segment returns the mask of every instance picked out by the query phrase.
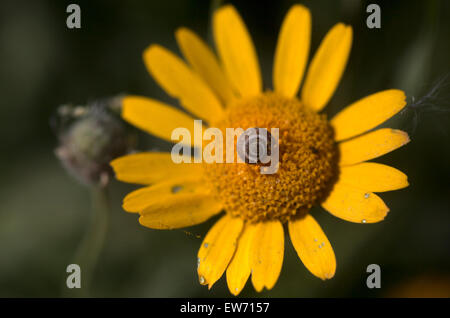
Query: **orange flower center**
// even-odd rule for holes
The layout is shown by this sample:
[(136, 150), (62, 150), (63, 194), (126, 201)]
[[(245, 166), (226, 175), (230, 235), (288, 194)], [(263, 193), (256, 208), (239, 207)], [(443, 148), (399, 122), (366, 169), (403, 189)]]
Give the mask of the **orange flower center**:
[(240, 99), (227, 106), (225, 118), (211, 125), (220, 129), (225, 137), (227, 128), (240, 128), (244, 130), (255, 127), (264, 128), (270, 132), (272, 128), (279, 128), (279, 162), (278, 171), (273, 174), (261, 174), (261, 163), (252, 164), (248, 163), (203, 163), (207, 180), (216, 191), (218, 197), (223, 203), (227, 213), (252, 222), (275, 219), (285, 222), (292, 218), (307, 213), (311, 207), (325, 197), (336, 175), (338, 154), (336, 144), (333, 137), (333, 130), (326, 119), (325, 115), (321, 115), (307, 108), (296, 98), (289, 99), (268, 91), (260, 96)]

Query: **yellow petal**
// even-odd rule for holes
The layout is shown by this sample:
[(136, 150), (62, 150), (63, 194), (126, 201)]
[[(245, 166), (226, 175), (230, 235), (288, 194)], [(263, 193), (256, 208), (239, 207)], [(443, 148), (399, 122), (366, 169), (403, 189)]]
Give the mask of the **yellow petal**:
[(350, 51), (352, 42), (352, 27), (339, 23), (330, 30), (322, 41), (309, 67), (304, 85), (302, 89), (302, 100), (305, 105), (319, 112), (327, 103), (332, 96), (338, 84), (345, 69)]
[(241, 96), (254, 96), (260, 93), (262, 88), (262, 82), (258, 60), (252, 41), (245, 25), (240, 16), (233, 6), (227, 5), (215, 11), (213, 18), (213, 27), (215, 43), (226, 73), (233, 87), (239, 92)]
[(340, 159), (340, 165), (350, 165), (358, 163), (379, 157), (396, 149), (406, 144), (410, 141), (408, 134), (402, 131), (388, 128), (382, 128), (368, 133), (350, 140), (339, 143)]
[(217, 201), (215, 197), (209, 194), (199, 193), (183, 193), (183, 194), (161, 197), (160, 200), (156, 201), (151, 205), (141, 211), (141, 217), (138, 219), (141, 225), (154, 229), (174, 229), (186, 227), (202, 223), (211, 217), (222, 211), (222, 205)]
[(144, 61), (149, 71), (161, 87), (171, 96), (179, 99), (182, 106), (194, 115), (206, 120), (210, 123), (223, 116), (223, 109), (217, 97), (199, 75), (192, 71), (183, 61), (168, 50), (158, 45), (152, 45), (144, 51)]
[(278, 40), (274, 61), (273, 78), (274, 91), (290, 98), (296, 95), (302, 79), (309, 52), (311, 32), (311, 18), (309, 10), (305, 7), (301, 5), (294, 5), (287, 14), (282, 25)]
[(123, 209), (128, 212), (139, 212), (163, 198), (171, 199), (167, 197), (173, 197), (188, 193), (210, 193), (210, 189), (203, 181), (199, 175), (195, 175), (193, 176), (182, 176), (167, 180), (163, 182), (136, 190), (128, 194), (123, 201)]
[(203, 241), (198, 253), (198, 269), (197, 269), (199, 280), (202, 285), (207, 285), (210, 289), (216, 281), (221, 277), (228, 265), (235, 251), (238, 239), (243, 227), (243, 221), (239, 218), (235, 218), (228, 215), (225, 215), (211, 228)]
[[(128, 96), (123, 99), (122, 106), (122, 117), (131, 124), (156, 136), (171, 142), (171, 137), (172, 133), (175, 128), (185, 128), (189, 130), (193, 140), (194, 132), (194, 118), (164, 103), (148, 98), (136, 96)], [(202, 129), (200, 126), (198, 129)]]
[(339, 113), (330, 121), (335, 130), (335, 139), (338, 141), (353, 137), (369, 130), (381, 124), (404, 108), (406, 104), (404, 91), (392, 89), (373, 94), (362, 99), (352, 104)]
[(241, 292), (245, 285), (250, 275), (251, 271), (250, 256), (251, 251), (252, 235), (254, 226), (247, 224), (244, 229), (239, 239), (237, 249), (227, 269), (226, 274), (228, 287), (231, 293), (236, 296)]
[(178, 177), (182, 175), (186, 177), (200, 175), (202, 172), (202, 168), (200, 164), (186, 163), (175, 164), (172, 160), (170, 153), (162, 152), (143, 152), (124, 156), (113, 160), (110, 164), (113, 168), (117, 179), (124, 182), (148, 185), (166, 179)]
[(389, 166), (377, 163), (366, 162), (350, 166), (342, 167), (340, 170), (339, 180), (344, 183), (356, 188), (371, 192), (379, 192), (390, 191), (399, 189), (409, 186), (407, 176), (399, 170)]
[(349, 186), (339, 181), (333, 188), (326, 200), (322, 203), (322, 207), (335, 216), (344, 220), (357, 223), (375, 223), (383, 220), (389, 211), (389, 209), (381, 199), (373, 193), (369, 192)]
[(284, 254), (284, 234), (282, 224), (278, 221), (267, 221), (256, 224), (253, 235), (251, 251), (252, 283), (256, 291), (260, 292), (265, 287), (269, 289), (273, 288), (280, 274), (282, 266)]
[(224, 104), (230, 102), (235, 96), (231, 86), (222, 69), (215, 55), (205, 42), (193, 32), (186, 28), (179, 28), (176, 32), (176, 38), (181, 51), (194, 70), (195, 70), (220, 98)]
[(322, 279), (323, 280), (332, 278), (334, 276), (336, 269), (336, 261), (334, 252), (330, 243), (325, 234), (320, 226), (312, 216), (308, 214), (304, 217), (289, 222), (288, 225), (290, 237), (294, 247), (299, 257), (307, 269), (314, 275)]

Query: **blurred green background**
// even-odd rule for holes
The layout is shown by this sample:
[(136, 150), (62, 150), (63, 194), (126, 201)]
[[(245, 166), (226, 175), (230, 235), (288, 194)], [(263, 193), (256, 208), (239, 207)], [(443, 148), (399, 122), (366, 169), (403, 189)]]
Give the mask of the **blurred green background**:
[[(151, 43), (159, 43), (179, 53), (173, 34), (177, 27), (188, 26), (211, 42), (210, 17), (213, 2), (199, 0), (163, 1), (80, 1), (82, 29), (66, 28), (66, 6), (71, 2), (50, 0), (30, 1), (5, 0), (0, 9), (0, 87), (1, 92), (0, 125), (1, 146), (0, 167), (0, 297), (43, 297), (76, 296), (75, 291), (65, 289), (66, 265), (73, 263), (74, 255), (90, 221), (91, 207), (89, 190), (68, 176), (54, 154), (57, 139), (48, 122), (60, 104), (70, 102), (82, 104), (96, 99), (127, 93), (150, 96), (176, 105), (147, 73), (141, 58), (142, 51)], [(240, 296), (285, 297), (350, 297), (423, 296), (424, 291), (450, 296), (450, 117), (446, 111), (436, 111), (429, 105), (407, 109), (388, 122), (389, 126), (407, 130), (411, 135), (412, 143), (375, 161), (396, 166), (407, 174), (411, 185), (406, 189), (380, 195), (392, 210), (384, 222), (371, 225), (346, 223), (318, 208), (312, 211), (327, 234), (336, 254), (338, 266), (335, 278), (325, 283), (313, 276), (304, 268), (287, 238), (284, 266), (278, 282), (272, 290), (256, 295), (249, 283)], [(383, 89), (396, 88), (406, 90), (410, 102), (428, 93), (435, 82), (450, 72), (450, 1), (406, 1), (312, 0), (300, 2), (311, 9), (313, 19), (312, 54), (329, 28), (339, 21), (351, 24), (354, 29), (354, 42), (348, 66), (341, 83), (326, 111), (331, 116), (354, 100)], [(202, 238), (214, 220), (187, 230), (161, 231), (147, 229), (138, 224), (136, 215), (128, 214), (121, 209), (121, 198), (135, 187), (114, 181), (109, 188), (112, 208), (105, 247), (100, 256), (90, 292), (91, 297), (213, 297), (230, 295), (223, 278), (209, 291), (196, 281), (196, 254)], [(267, 88), (271, 88), (272, 58), (280, 25), (284, 15), (295, 1), (231, 1), (243, 16), (255, 43)], [(381, 6), (382, 29), (368, 29), (365, 25), (367, 4), (374, 2)], [(366, 287), (366, 266), (373, 263), (380, 264), (382, 272), (382, 288), (371, 290)], [(170, 149), (168, 144), (141, 133), (139, 149)], [(433, 103), (437, 106), (450, 109), (448, 79)]]

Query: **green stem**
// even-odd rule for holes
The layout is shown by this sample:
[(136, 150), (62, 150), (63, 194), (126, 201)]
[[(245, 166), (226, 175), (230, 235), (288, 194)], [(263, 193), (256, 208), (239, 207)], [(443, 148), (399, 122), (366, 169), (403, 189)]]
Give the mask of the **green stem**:
[(70, 292), (71, 296), (88, 297), (90, 292), (91, 283), (94, 276), (96, 266), (105, 241), (108, 226), (109, 208), (108, 196), (106, 187), (92, 187), (91, 192), (92, 209), (91, 218), (91, 223), (78, 247), (75, 258), (75, 264), (79, 264), (81, 271), (81, 288), (71, 290), (75, 293)]

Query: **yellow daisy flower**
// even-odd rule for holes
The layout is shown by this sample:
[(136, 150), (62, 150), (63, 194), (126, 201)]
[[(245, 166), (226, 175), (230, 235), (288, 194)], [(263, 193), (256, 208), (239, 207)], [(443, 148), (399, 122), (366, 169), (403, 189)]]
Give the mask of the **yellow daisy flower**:
[(279, 278), (284, 256), (284, 224), (286, 224), (293, 245), (303, 263), (312, 274), (322, 279), (333, 278), (336, 268), (335, 256), (331, 245), (318, 223), (308, 212), (312, 206), (319, 205), (336, 217), (355, 223), (374, 223), (384, 219), (389, 210), (381, 198), (373, 193), (399, 189), (408, 186), (406, 175), (392, 167), (367, 161), (381, 156), (406, 144), (410, 140), (405, 132), (384, 128), (368, 132), (401, 110), (406, 105), (404, 92), (392, 89), (376, 93), (351, 104), (329, 121), (320, 113), (332, 96), (345, 69), (352, 42), (352, 28), (339, 22), (325, 36), (310, 64), (299, 98), (297, 96), (309, 54), (311, 23), (310, 11), (302, 5), (295, 5), (288, 12), (282, 25), (276, 49), (273, 70), (273, 91), (264, 91), (256, 52), (244, 23), (234, 7), (227, 5), (216, 11), (213, 17), (213, 30), (218, 56), (193, 32), (185, 28), (177, 29), (176, 38), (187, 63), (159, 45), (151, 45), (144, 53), (144, 61), (151, 75), (170, 96), (178, 98), (181, 104), (191, 115), (149, 98), (130, 96), (124, 98), (122, 116), (131, 124), (163, 139), (171, 141), (171, 132), (178, 127), (189, 128), (193, 137), (194, 118), (201, 118), (211, 127), (217, 127), (223, 131), (227, 127), (279, 127), (279, 171), (274, 174), (260, 174), (258, 164), (205, 164), (173, 163), (170, 153), (138, 153), (119, 158), (111, 163), (119, 181), (147, 185), (127, 195), (122, 205), (126, 211), (140, 213), (139, 222), (144, 226), (155, 229), (175, 229), (199, 224), (222, 211), (227, 211), (208, 232), (198, 252), (198, 274), (200, 283), (211, 287), (225, 272), (230, 293), (238, 295), (250, 276), (255, 290), (271, 289)]

